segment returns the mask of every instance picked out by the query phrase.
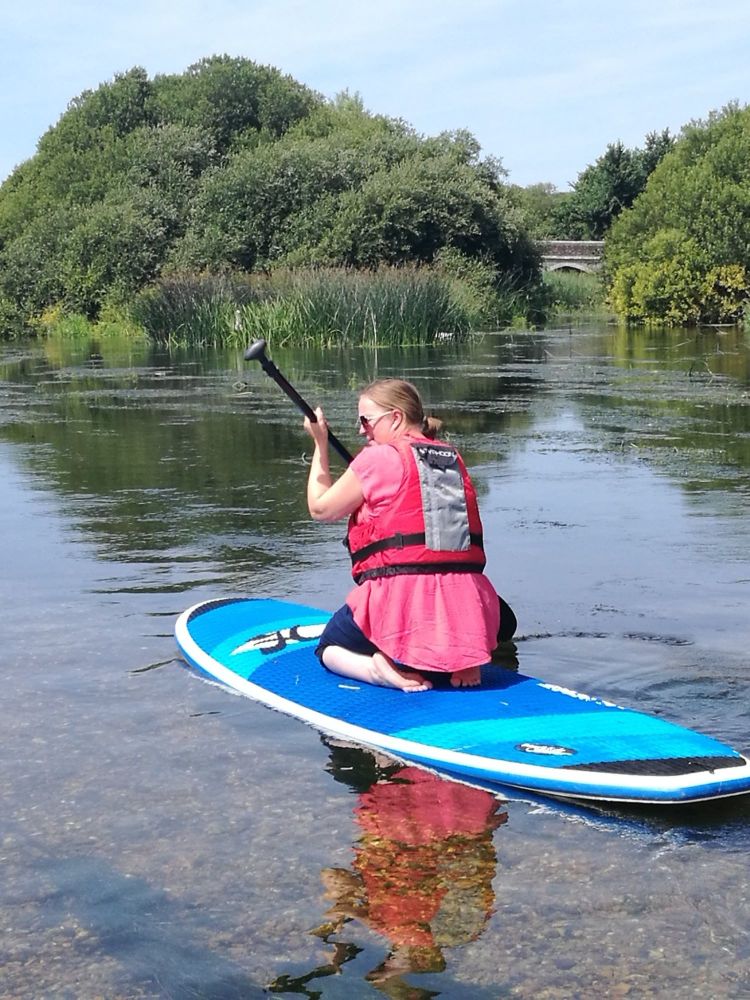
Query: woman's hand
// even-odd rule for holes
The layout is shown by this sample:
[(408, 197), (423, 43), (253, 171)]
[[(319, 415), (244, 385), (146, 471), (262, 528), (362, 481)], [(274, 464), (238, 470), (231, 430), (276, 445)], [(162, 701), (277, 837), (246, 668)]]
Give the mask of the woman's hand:
[(321, 407), (317, 407), (315, 413), (317, 420), (315, 423), (305, 416), (303, 425), (305, 430), (314, 441), (317, 447), (322, 450), (326, 449), (328, 445), (328, 426)]
[(315, 412), (318, 421), (314, 422), (306, 417), (303, 425), (305, 430), (315, 442), (316, 447), (310, 466), (307, 488), (307, 498), (310, 514), (316, 520), (326, 522), (337, 521), (349, 515), (363, 503), (364, 498), (360, 482), (349, 467), (334, 484), (329, 469), (328, 428), (322, 409), (318, 407)]

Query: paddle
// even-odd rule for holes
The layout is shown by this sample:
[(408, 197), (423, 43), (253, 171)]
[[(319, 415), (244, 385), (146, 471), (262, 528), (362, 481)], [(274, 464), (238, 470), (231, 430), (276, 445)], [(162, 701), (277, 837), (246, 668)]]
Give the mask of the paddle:
[[(267, 375), (272, 378), (305, 416), (312, 422), (317, 422), (316, 414), (309, 405), (299, 394), (282, 374), (274, 363), (265, 355), (266, 343), (265, 339), (258, 339), (248, 347), (244, 354), (244, 360), (257, 360)], [(352, 463), (353, 458), (351, 454), (329, 428), (328, 433), (328, 439), (331, 445), (346, 464)]]

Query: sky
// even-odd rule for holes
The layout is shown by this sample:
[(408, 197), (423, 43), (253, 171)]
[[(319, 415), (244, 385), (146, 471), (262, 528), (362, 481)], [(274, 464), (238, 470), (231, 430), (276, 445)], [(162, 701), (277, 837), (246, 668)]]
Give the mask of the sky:
[(512, 184), (549, 183), (563, 191), (616, 140), (631, 148), (643, 145), (647, 133), (669, 128), (673, 133), (731, 102), (750, 103), (750, 3), (746, 0), (484, 0), (32, 0), (16, 1), (0, 21), (0, 182), (35, 151), (38, 138), (58, 120), (72, 98), (138, 65), (150, 74), (180, 73), (204, 57), (225, 53), (275, 67), (329, 98), (343, 91), (359, 94), (368, 111), (403, 119), (424, 135), (467, 128), (480, 142), (483, 155), (500, 158)]

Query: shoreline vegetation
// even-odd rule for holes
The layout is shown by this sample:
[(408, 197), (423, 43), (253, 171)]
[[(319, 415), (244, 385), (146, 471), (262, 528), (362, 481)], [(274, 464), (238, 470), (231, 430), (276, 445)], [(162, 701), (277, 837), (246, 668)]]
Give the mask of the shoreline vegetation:
[(264, 275), (176, 275), (144, 289), (127, 307), (105, 309), (96, 320), (52, 307), (33, 320), (33, 332), (40, 336), (73, 338), (124, 336), (142, 337), (167, 347), (241, 347), (260, 336), (277, 346), (334, 343), (361, 346), (426, 344), (492, 330), (533, 328), (529, 315), (545, 323), (607, 315), (602, 282), (597, 276), (578, 272), (549, 272), (534, 290), (534, 294), (511, 288), (497, 291), (491, 270), (475, 263), (456, 274), (456, 259), (430, 267), (383, 267), (367, 272), (334, 268), (285, 270)]
[[(750, 323), (750, 110), (734, 103), (684, 127), (679, 136), (650, 132), (642, 148), (629, 149), (617, 141), (581, 173), (568, 193), (543, 184), (522, 188), (509, 183), (500, 159), (483, 155), (475, 137), (463, 129), (432, 136), (419, 135), (406, 121), (369, 113), (358, 96), (344, 92), (331, 101), (270, 66), (224, 55), (203, 59), (181, 74), (149, 76), (139, 66), (73, 99), (59, 121), (40, 138), (36, 153), (0, 184), (0, 337), (128, 333), (165, 344), (234, 345), (250, 331), (281, 343), (327, 342), (412, 344), (496, 329), (532, 329), (570, 317), (614, 317), (623, 324), (691, 326)], [(602, 273), (544, 272), (539, 242), (548, 239), (602, 239), (605, 247)]]

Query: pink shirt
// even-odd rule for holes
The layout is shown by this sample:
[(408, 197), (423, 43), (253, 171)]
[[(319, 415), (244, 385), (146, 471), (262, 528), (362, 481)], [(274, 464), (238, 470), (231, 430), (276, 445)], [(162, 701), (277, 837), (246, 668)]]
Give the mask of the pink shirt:
[[(494, 587), (484, 574), (466, 573), (406, 574), (369, 580), (354, 588), (346, 598), (355, 621), (366, 636), (386, 654), (403, 664), (421, 669), (452, 672), (487, 663), (496, 644), (499, 621), (499, 603)], [(350, 467), (360, 481), (365, 499), (357, 514), (358, 519), (373, 516), (388, 506), (401, 488), (404, 471), (398, 450), (391, 445), (370, 443), (356, 456)]]

